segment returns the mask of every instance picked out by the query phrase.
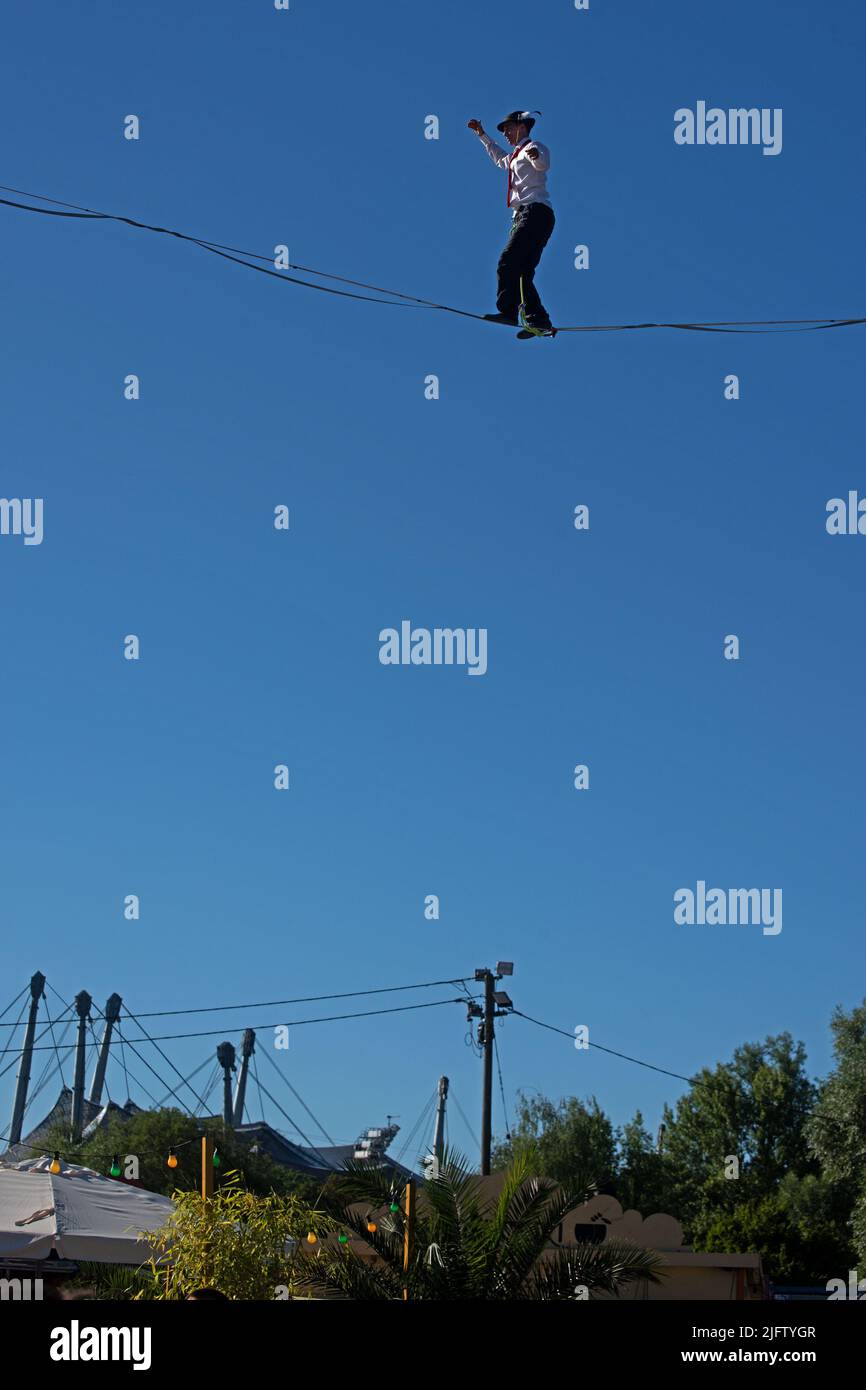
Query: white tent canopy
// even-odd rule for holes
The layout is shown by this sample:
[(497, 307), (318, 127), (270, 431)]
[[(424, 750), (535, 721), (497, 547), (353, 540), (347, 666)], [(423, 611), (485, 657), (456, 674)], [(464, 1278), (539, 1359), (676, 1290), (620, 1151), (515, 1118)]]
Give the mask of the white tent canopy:
[(47, 1156), (8, 1166), (0, 1165), (0, 1260), (44, 1260), (54, 1250), (60, 1259), (139, 1265), (149, 1258), (149, 1246), (137, 1236), (139, 1231), (155, 1230), (164, 1225), (174, 1208), (169, 1198), (106, 1177), (88, 1168), (64, 1164), (60, 1174), (51, 1174)]

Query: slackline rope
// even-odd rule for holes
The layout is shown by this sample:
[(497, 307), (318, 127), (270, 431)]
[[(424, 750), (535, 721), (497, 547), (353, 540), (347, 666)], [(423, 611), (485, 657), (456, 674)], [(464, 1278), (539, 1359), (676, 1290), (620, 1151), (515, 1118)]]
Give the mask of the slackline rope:
[[(110, 214), (6, 186), (0, 185), (3, 191), (55, 205), (53, 208), (42, 208), (0, 197), (0, 204), (40, 214), (72, 218), (113, 221), (188, 242), (232, 262), (288, 282), (342, 297), (409, 308), (429, 308), (485, 322), (485, 316), (427, 299), (292, 263), (286, 268), (342, 284), (373, 291), (372, 295), (337, 289), (288, 275), (272, 267), (273, 258), (142, 221), (119, 214)], [(624, 331), (665, 328), (694, 331), (736, 333), (798, 332), (865, 324), (866, 317), (696, 322), (655, 322), (566, 326), (555, 329), (557, 333)], [(261, 260), (265, 265), (251, 264)]]

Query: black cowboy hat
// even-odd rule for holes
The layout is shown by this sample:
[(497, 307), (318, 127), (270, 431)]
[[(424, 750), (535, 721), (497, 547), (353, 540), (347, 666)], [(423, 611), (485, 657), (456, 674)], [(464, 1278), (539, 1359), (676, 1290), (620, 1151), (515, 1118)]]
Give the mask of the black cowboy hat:
[(510, 123), (521, 124), (525, 125), (528, 131), (531, 130), (535, 123), (534, 117), (542, 114), (539, 112), (533, 112), (515, 110), (508, 114), (497, 126), (498, 131), (503, 132), (506, 125)]

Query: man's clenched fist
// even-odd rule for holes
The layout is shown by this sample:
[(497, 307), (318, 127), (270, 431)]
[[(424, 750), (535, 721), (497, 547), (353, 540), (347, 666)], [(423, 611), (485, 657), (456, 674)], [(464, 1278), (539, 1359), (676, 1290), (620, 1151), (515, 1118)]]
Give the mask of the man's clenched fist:
[(483, 128), (481, 122), (475, 119), (473, 119), (468, 122), (468, 128), (480, 136), (483, 132)]

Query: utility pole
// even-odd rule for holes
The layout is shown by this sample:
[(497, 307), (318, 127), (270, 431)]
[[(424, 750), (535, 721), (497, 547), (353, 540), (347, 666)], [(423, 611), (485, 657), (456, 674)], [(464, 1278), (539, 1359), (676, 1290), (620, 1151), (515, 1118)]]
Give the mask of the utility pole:
[(499, 961), (494, 970), (487, 967), (476, 969), (473, 975), (476, 981), (484, 984), (484, 1000), (483, 1007), (473, 1002), (468, 1006), (468, 1019), (479, 1019), (478, 1042), (482, 1048), (483, 1064), (481, 1133), (481, 1176), (487, 1176), (491, 1172), (493, 1055), (495, 1034), (494, 1018), (505, 1016), (514, 1005), (506, 992), (495, 990), (495, 984), (504, 976), (513, 975), (513, 962)]
[(484, 985), (484, 998), (482, 1031), (480, 1040), (483, 1050), (482, 1114), (481, 1127), (481, 1175), (489, 1175), (491, 1170), (492, 1119), (492, 1080), (494, 1033), (494, 978), (491, 970), (485, 969), (482, 973)]

